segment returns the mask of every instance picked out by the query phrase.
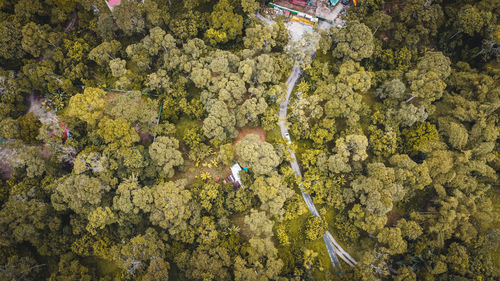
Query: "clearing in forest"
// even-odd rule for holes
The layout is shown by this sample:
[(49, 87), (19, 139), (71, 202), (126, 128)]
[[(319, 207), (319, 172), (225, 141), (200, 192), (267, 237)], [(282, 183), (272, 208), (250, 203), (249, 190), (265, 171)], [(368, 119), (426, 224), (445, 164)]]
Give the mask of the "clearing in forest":
[(250, 134), (255, 134), (259, 136), (261, 141), (263, 141), (263, 143), (266, 139), (266, 132), (263, 128), (257, 127), (258, 128), (247, 127), (243, 127), (238, 130), (238, 134), (236, 138), (234, 139), (233, 144), (235, 145), (247, 135)]

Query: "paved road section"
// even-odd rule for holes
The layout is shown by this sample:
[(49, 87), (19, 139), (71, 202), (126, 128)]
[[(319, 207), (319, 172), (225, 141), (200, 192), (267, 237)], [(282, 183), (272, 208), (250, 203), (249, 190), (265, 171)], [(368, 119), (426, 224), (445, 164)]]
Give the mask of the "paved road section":
[[(280, 103), (280, 110), (278, 115), (281, 134), (284, 139), (290, 144), (291, 142), (287, 126), (287, 112), (291, 94), (296, 84), (302, 75), (302, 70), (297, 62), (293, 67), (289, 76), (286, 82), (287, 84), (287, 92), (284, 101)], [(353, 266), (357, 263), (346, 251), (345, 252), (335, 240), (328, 230), (323, 236), (323, 237), (329, 256), (334, 267), (342, 270), (337, 256), (344, 260), (348, 265)], [(320, 218), (320, 216), (309, 194), (303, 191), (301, 183), (299, 185), (301, 194), (311, 214)], [(302, 178), (301, 170), (298, 164), (296, 156), (293, 150), (289, 148), (290, 155), (291, 157), (290, 164), (296, 176)], [(257, 18), (267, 24), (271, 25), (275, 23), (275, 22), (263, 16), (257, 12), (256, 14)], [(340, 4), (333, 10), (333, 20), (338, 17), (339, 14), (344, 7)], [(314, 57), (315, 53), (311, 50), (310, 56)]]
[[(302, 71), (296, 63), (292, 69), (290, 74), (286, 82), (287, 84), (287, 91), (285, 99), (280, 105), (279, 120), (279, 124), (282, 137), (286, 140), (289, 135), (287, 125), (287, 112), (291, 94), (302, 73)], [(357, 262), (338, 244), (329, 231), (326, 231), (323, 237), (329, 256), (335, 268), (340, 268), (340, 264), (337, 255), (349, 265), (354, 266)], [(320, 216), (309, 194), (303, 191), (302, 187), (300, 187), (301, 194), (311, 214), (315, 216)], [(290, 164), (296, 176), (302, 177), (301, 171), (294, 153), (291, 149), (289, 149), (291, 158)]]

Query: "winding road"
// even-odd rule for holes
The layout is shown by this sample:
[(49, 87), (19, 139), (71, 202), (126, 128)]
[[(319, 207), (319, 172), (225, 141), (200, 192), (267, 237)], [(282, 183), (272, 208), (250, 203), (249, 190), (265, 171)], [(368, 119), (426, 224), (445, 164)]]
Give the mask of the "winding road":
[[(279, 119), (279, 125), (282, 137), (290, 143), (288, 129), (286, 124), (287, 120), (287, 113), (289, 101), (293, 89), (300, 78), (302, 71), (296, 63), (292, 69), (290, 74), (286, 82), (287, 84), (287, 91), (285, 99), (280, 105), (280, 111), (278, 115)], [(340, 265), (337, 256), (344, 260), (348, 265), (353, 266), (357, 263), (337, 242), (329, 231), (326, 231), (323, 237), (330, 258), (334, 267), (340, 269)], [(309, 194), (303, 191), (301, 184), (299, 184), (302, 196), (311, 214), (320, 218), (320, 216)], [(302, 177), (301, 171), (295, 154), (291, 148), (289, 148), (291, 159), (290, 164), (296, 175)]]
[[(295, 63), (286, 82), (287, 86), (286, 98), (280, 105), (280, 110), (278, 115), (279, 119), (279, 125), (282, 137), (291, 145), (291, 140), (288, 132), (287, 123), (287, 113), (290, 97), (294, 87), (302, 75), (302, 71), (298, 63)], [(334, 268), (342, 270), (337, 256), (346, 262), (350, 266), (355, 266), (357, 263), (337, 242), (329, 231), (326, 231), (323, 236), (323, 239), (330, 258)], [(301, 182), (299, 185), (302, 196), (311, 214), (320, 218), (320, 216), (309, 194), (303, 191)], [(296, 176), (302, 178), (301, 170), (298, 164), (296, 156), (292, 148), (288, 148), (291, 156), (290, 164)], [(346, 6), (339, 4), (333, 11), (329, 11), (329, 15), (327, 18), (333, 23), (340, 13)], [(258, 12), (256, 12), (256, 17), (270, 26), (276, 22), (263, 16)], [(309, 55), (313, 56), (315, 55), (314, 51)]]

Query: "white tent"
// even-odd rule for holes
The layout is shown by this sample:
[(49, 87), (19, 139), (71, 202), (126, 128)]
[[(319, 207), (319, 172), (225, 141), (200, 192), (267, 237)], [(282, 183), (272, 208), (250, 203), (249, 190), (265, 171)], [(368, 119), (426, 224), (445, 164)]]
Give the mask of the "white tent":
[(236, 183), (237, 181), (243, 188), (239, 174), (242, 169), (240, 165), (237, 163), (230, 167), (232, 174), (235, 179)]

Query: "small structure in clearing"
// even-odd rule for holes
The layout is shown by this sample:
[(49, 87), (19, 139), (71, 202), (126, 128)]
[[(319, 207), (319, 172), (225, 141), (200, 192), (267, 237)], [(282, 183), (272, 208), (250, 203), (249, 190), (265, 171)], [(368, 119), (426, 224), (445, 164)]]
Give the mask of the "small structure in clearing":
[(241, 166), (237, 163), (230, 167), (232, 174), (227, 177), (226, 180), (230, 181), (236, 189), (243, 187), (239, 174), (242, 170)]

